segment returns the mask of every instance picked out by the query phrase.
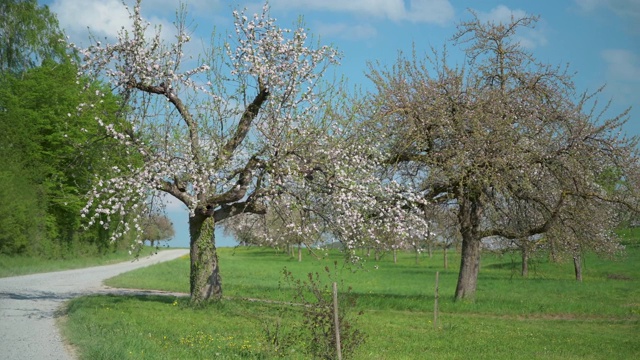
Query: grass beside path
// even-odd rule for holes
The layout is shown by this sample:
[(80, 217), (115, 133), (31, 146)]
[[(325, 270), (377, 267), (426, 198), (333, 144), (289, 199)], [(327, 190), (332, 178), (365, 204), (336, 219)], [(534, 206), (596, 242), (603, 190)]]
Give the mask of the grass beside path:
[[(273, 337), (267, 338), (267, 328), (273, 336), (275, 330), (281, 340), (288, 339), (303, 327), (301, 309), (276, 303), (248, 301), (242, 298), (288, 301), (292, 300), (292, 290), (283, 281), (282, 273), (284, 266), (300, 280), (310, 272), (323, 272), (326, 266), (333, 268), (334, 260), (340, 263), (333, 278), (351, 287), (358, 299), (355, 311), (363, 311), (356, 324), (367, 336), (367, 342), (354, 355), (354, 359), (535, 359), (623, 359), (640, 358), (640, 266), (640, 247), (632, 241), (625, 256), (615, 261), (605, 260), (589, 255), (585, 257), (583, 283), (574, 282), (572, 263), (550, 264), (545, 257), (533, 260), (528, 278), (519, 277), (519, 254), (483, 254), (476, 302), (456, 302), (452, 299), (457, 277), (457, 265), (443, 271), (442, 253), (438, 252), (431, 258), (423, 254), (416, 265), (415, 254), (401, 253), (396, 265), (389, 253), (377, 263), (369, 257), (363, 269), (342, 267), (342, 254), (332, 251), (319, 260), (306, 255), (302, 263), (269, 249), (254, 248), (220, 249), (220, 263), (226, 300), (196, 310), (188, 306), (188, 299), (169, 296), (95, 296), (79, 298), (68, 303), (68, 320), (63, 330), (69, 341), (77, 347), (82, 359), (272, 359), (309, 359), (303, 340), (294, 340), (286, 350), (275, 351)], [(111, 286), (189, 292), (189, 259), (182, 258), (123, 274), (106, 282)], [(440, 317), (437, 326), (432, 325), (435, 271), (440, 271)], [(452, 251), (449, 264), (457, 264), (460, 258)]]
[[(130, 254), (128, 250), (119, 250), (102, 255), (90, 256), (82, 256), (66, 259), (47, 259), (39, 257), (11, 256), (0, 254), (0, 277), (6, 277), (24, 275), (36, 273), (59, 271), (96, 266), (105, 265), (132, 260), (134, 257)], [(145, 256), (157, 251), (162, 251), (163, 247), (157, 250), (153, 247), (145, 246), (139, 256)]]
[[(72, 300), (68, 310), (69, 319), (63, 332), (77, 348), (81, 359), (270, 359), (274, 358), (295, 359), (310, 359), (303, 342), (297, 342), (282, 352), (275, 351), (273, 343), (265, 337), (267, 326), (274, 330), (274, 324), (279, 324), (281, 341), (295, 331), (301, 320), (297, 308), (283, 312), (279, 305), (238, 300), (226, 301), (199, 309), (187, 306), (188, 299), (162, 296), (93, 296)], [(434, 329), (431, 312), (369, 309), (358, 320), (358, 327), (367, 334), (367, 342), (353, 355), (355, 359), (607, 359), (634, 359), (640, 355), (638, 319), (593, 319), (576, 317), (572, 319), (537, 318), (461, 313), (443, 313), (441, 325)]]

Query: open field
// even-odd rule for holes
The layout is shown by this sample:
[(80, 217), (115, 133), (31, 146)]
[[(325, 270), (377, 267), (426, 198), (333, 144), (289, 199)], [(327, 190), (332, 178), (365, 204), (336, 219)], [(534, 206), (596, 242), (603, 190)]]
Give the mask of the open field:
[[(249, 301), (244, 298), (284, 301), (292, 300), (291, 288), (283, 281), (282, 271), (285, 266), (299, 280), (311, 272), (319, 272), (338, 261), (337, 271), (332, 271), (334, 278), (353, 288), (358, 303), (353, 311), (358, 328), (367, 335), (367, 342), (354, 353), (355, 359), (414, 359), (421, 358), (454, 359), (627, 359), (640, 357), (640, 249), (635, 241), (630, 241), (626, 255), (615, 261), (586, 256), (583, 283), (574, 282), (572, 263), (553, 264), (539, 257), (531, 264), (529, 278), (520, 278), (518, 254), (483, 254), (476, 302), (453, 302), (459, 257), (450, 251), (450, 270), (443, 270), (442, 252), (438, 252), (431, 258), (423, 254), (416, 265), (415, 254), (401, 253), (397, 265), (388, 253), (379, 263), (367, 258), (362, 269), (343, 267), (341, 253), (317, 253), (324, 256), (317, 260), (306, 253), (302, 263), (269, 249), (252, 248), (220, 249), (220, 261), (226, 300), (198, 309), (188, 307), (188, 298), (167, 296), (92, 296), (71, 301), (63, 331), (85, 359), (188, 359), (231, 358), (268, 359), (280, 356), (293, 359), (306, 359), (304, 340), (294, 340), (301, 326), (301, 308), (274, 303)], [(124, 274), (108, 281), (111, 286), (154, 289), (188, 292), (188, 258), (178, 260)], [(433, 325), (434, 285), (436, 271), (440, 271), (440, 315), (437, 327)], [(279, 323), (279, 340), (294, 339), (289, 347), (277, 349), (266, 337), (267, 327), (272, 331)]]

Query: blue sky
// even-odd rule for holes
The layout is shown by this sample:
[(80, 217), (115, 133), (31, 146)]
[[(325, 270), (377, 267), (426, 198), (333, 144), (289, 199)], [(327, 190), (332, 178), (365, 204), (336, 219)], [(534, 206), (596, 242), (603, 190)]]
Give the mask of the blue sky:
[[(578, 91), (592, 90), (607, 85), (600, 98), (602, 102), (613, 100), (609, 114), (618, 113), (629, 107), (633, 107), (625, 132), (632, 135), (640, 135), (640, 0), (541, 0), (535, 1), (513, 0), (496, 1), (400, 0), (271, 0), (271, 16), (277, 18), (281, 27), (293, 27), (299, 16), (303, 16), (310, 33), (321, 39), (321, 43), (335, 45), (343, 54), (342, 65), (336, 69), (337, 74), (346, 76), (352, 85), (359, 85), (366, 90), (370, 85), (365, 76), (368, 62), (379, 62), (382, 66), (393, 64), (399, 51), (410, 53), (414, 45), (418, 54), (426, 54), (431, 47), (440, 50), (453, 33), (457, 22), (471, 18), (467, 8), (476, 11), (482, 20), (508, 20), (511, 14), (518, 16), (525, 14), (540, 15), (536, 29), (522, 33), (521, 43), (529, 49), (539, 61), (560, 65), (568, 64), (571, 71), (576, 73), (574, 78)], [(61, 26), (75, 43), (87, 43), (89, 27), (95, 36), (113, 38), (119, 28), (130, 23), (120, 0), (39, 0), (43, 4), (47, 4), (58, 17)], [(193, 0), (186, 2), (195, 27), (194, 44), (205, 43), (214, 27), (220, 34), (232, 29), (231, 10), (246, 7), (249, 13), (258, 12), (263, 3), (251, 1)], [(180, 1), (168, 0), (142, 0), (143, 15), (154, 24), (162, 24), (164, 30), (170, 28)], [(175, 203), (168, 207), (177, 232), (171, 246), (188, 246), (187, 213)], [(234, 245), (234, 241), (219, 234), (218, 246)], [(458, 49), (448, 47), (453, 61), (460, 61)]]

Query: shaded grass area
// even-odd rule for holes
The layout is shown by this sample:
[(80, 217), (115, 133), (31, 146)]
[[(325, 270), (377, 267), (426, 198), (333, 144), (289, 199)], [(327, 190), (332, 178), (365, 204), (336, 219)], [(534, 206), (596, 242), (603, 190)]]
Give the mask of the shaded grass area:
[[(402, 252), (396, 265), (388, 255), (378, 262), (368, 258), (361, 269), (343, 265), (342, 254), (336, 251), (324, 254), (319, 260), (308, 256), (301, 262), (269, 249), (256, 248), (220, 249), (220, 261), (226, 300), (198, 309), (189, 308), (187, 298), (155, 296), (99, 296), (80, 298), (70, 302), (64, 333), (78, 349), (83, 359), (191, 359), (228, 358), (269, 359), (281, 356), (265, 336), (267, 327), (279, 323), (283, 337), (301, 326), (301, 309), (280, 304), (248, 301), (244, 298), (291, 301), (293, 292), (283, 281), (282, 273), (284, 266), (300, 279), (310, 272), (320, 272), (338, 262), (337, 270), (332, 270), (333, 278), (351, 287), (358, 300), (356, 307), (364, 312), (356, 324), (368, 335), (367, 343), (354, 354), (356, 359), (404, 359), (427, 358), (450, 359), (627, 359), (640, 357), (640, 248), (632, 241), (625, 256), (613, 261), (585, 256), (584, 283), (574, 281), (572, 263), (549, 263), (546, 258), (534, 258), (528, 279), (519, 277), (519, 254), (483, 254), (476, 302), (454, 302), (453, 298), (457, 277), (457, 265), (443, 271), (442, 253), (435, 253), (432, 259), (423, 255), (417, 265), (414, 254)], [(106, 282), (111, 286), (189, 292), (189, 261), (184, 258), (120, 275)], [(432, 323), (435, 271), (440, 271), (440, 319), (435, 329)], [(304, 343), (295, 343), (282, 358), (307, 359)], [(449, 264), (458, 264), (459, 258), (450, 252)]]
[[(48, 272), (66, 270), (111, 264), (131, 260), (135, 257), (130, 254), (128, 250), (122, 250), (111, 251), (103, 255), (81, 256), (65, 259), (49, 259), (38, 257), (16, 256), (11, 256), (0, 254), (0, 277), (6, 277), (24, 275), (36, 273)], [(140, 253), (142, 257), (158, 250), (154, 247), (145, 246)]]

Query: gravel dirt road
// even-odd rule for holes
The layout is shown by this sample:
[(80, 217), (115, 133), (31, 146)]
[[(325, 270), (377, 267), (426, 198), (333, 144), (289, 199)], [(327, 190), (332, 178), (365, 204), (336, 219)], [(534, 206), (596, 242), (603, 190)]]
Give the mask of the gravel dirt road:
[(106, 279), (128, 271), (177, 258), (188, 253), (188, 249), (174, 249), (162, 251), (154, 255), (143, 257), (136, 261), (131, 261), (110, 265), (64, 271), (4, 278), (0, 278), (0, 359), (13, 360), (43, 360), (48, 359), (70, 360), (74, 357), (66, 350), (61, 335), (55, 324), (56, 313), (65, 301), (79, 296), (93, 293), (110, 292), (110, 290), (101, 284)]

